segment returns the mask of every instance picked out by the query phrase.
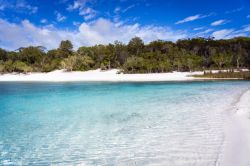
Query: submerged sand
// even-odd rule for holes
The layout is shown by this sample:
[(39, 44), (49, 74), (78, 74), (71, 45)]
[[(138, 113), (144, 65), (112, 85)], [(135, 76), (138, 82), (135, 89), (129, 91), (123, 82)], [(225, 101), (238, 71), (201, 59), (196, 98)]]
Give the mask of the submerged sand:
[[(158, 81), (184, 81), (201, 80), (198, 78), (192, 77), (192, 75), (202, 74), (204, 72), (180, 72), (145, 74), (118, 74), (119, 70), (115, 69), (107, 71), (103, 71), (99, 70), (92, 70), (84, 72), (66, 72), (63, 70), (57, 70), (52, 72), (46, 73), (33, 73), (23, 74), (13, 73), (0, 75), (0, 82), (10, 81), (25, 82), (63, 82), (86, 81), (94, 81), (127, 82), (135, 82)], [(250, 166), (250, 156), (249, 158), (250, 150), (250, 88), (238, 100), (229, 114), (229, 118), (228, 122), (225, 122), (226, 126), (225, 143), (225, 148), (222, 152), (222, 157), (217, 164), (224, 166)]]

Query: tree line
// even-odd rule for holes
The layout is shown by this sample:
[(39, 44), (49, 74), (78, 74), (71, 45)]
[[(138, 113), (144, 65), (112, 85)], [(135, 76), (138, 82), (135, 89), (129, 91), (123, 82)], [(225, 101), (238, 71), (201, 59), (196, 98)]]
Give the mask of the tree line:
[(32, 46), (20, 48), (14, 51), (7, 51), (0, 48), (0, 73), (17, 72), (27, 73), (28, 72), (49, 72), (58, 69), (65, 69), (68, 71), (83, 71), (100, 68), (104, 70), (115, 68), (119, 68), (125, 73), (155, 73), (175, 71), (191, 71), (213, 69), (232, 69), (250, 68), (250, 37), (240, 37), (224, 40), (215, 40), (212, 38), (200, 38), (184, 39), (174, 42), (159, 40), (153, 41), (148, 44), (144, 44), (143, 40), (138, 37), (135, 37), (130, 40), (128, 44), (116, 41), (112, 44), (104, 45), (97, 45), (88, 47), (83, 46), (74, 51), (72, 43), (68, 40), (62, 41), (57, 49), (47, 50), (41, 46)]

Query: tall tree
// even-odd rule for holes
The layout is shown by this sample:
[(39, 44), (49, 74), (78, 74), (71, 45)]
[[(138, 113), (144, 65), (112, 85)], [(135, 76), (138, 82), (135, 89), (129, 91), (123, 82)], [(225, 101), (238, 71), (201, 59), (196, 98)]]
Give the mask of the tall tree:
[(141, 54), (143, 50), (144, 46), (144, 43), (141, 38), (137, 37), (135, 37), (131, 39), (128, 44), (128, 50), (131, 55), (133, 55), (137, 56)]
[(66, 58), (72, 55), (73, 55), (73, 43), (72, 45), (71, 41), (67, 40), (63, 41), (61, 41), (60, 45), (58, 51), (59, 49), (59, 56), (63, 58)]

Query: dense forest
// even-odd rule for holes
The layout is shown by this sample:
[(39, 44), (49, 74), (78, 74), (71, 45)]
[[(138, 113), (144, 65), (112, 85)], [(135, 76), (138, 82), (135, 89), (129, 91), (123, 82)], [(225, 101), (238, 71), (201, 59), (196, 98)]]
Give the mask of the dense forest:
[(125, 73), (153, 73), (175, 71), (190, 71), (210, 69), (231, 69), (250, 68), (250, 37), (241, 37), (225, 40), (215, 40), (212, 38), (198, 38), (178, 40), (177, 42), (164, 41), (160, 40), (154, 41), (146, 45), (139, 37), (132, 38), (127, 45), (115, 40), (114, 44), (89, 46), (91, 47), (82, 46), (75, 51), (74, 52), (72, 43), (68, 40), (62, 41), (57, 49), (49, 50), (41, 46), (32, 46), (18, 49), (14, 51), (7, 51), (0, 48), (0, 73), (15, 72), (21, 72), (25, 73), (30, 72), (47, 72), (59, 69), (65, 69), (68, 71), (83, 71), (100, 68), (104, 70), (115, 68), (119, 68)]

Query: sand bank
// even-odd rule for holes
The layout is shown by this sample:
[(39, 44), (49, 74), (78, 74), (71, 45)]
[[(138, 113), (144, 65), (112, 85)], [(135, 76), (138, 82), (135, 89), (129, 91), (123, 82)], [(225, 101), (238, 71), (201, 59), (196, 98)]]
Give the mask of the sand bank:
[(250, 89), (244, 93), (239, 99), (232, 111), (231, 117), (230, 118), (230, 122), (227, 128), (226, 135), (226, 140), (225, 153), (222, 162), (222, 166), (250, 166)]
[(178, 72), (164, 73), (142, 74), (118, 74), (119, 70), (115, 69), (110, 70), (106, 71), (102, 71), (98, 69), (99, 70), (92, 70), (84, 72), (80, 72), (76, 71), (72, 72), (66, 72), (62, 70), (57, 70), (52, 72), (44, 73), (30, 73), (26, 74), (12, 73), (0, 75), (0, 81), (25, 81), (50, 82), (62, 82), (85, 81), (99, 81), (122, 82), (137, 82), (144, 81), (142, 82), (149, 81), (182, 81), (193, 80), (197, 80), (200, 78), (195, 78), (190, 76), (196, 74), (202, 74), (202, 72)]

